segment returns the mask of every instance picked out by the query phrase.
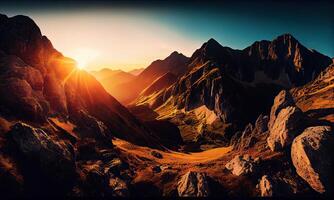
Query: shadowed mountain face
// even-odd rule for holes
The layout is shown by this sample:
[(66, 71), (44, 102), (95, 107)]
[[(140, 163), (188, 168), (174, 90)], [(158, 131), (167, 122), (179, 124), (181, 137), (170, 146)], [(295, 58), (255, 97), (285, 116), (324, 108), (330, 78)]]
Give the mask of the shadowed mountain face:
[(134, 100), (138, 95), (156, 79), (161, 76), (168, 72), (169, 72), (176, 76), (181, 76), (186, 70), (186, 64), (189, 59), (182, 54), (177, 52), (173, 52), (173, 53), (163, 60), (157, 60), (153, 62), (141, 73), (133, 80), (125, 83), (124, 84), (120, 84), (115, 87), (115, 90), (110, 93), (117, 98), (121, 102), (124, 104), (127, 104)]
[(243, 50), (234, 50), (230, 48), (221, 46), (216, 40), (210, 39), (194, 52), (189, 61), (188, 70), (184, 76), (180, 77), (176, 83), (155, 97), (139, 103), (152, 105), (156, 108), (169, 99), (176, 105), (178, 109), (185, 108), (186, 111), (192, 110), (203, 105), (214, 111), (225, 123), (235, 122), (239, 123), (243, 123), (255, 120), (257, 116), (261, 113), (267, 112), (270, 107), (271, 101), (281, 88), (290, 88), (294, 86), (302, 85), (312, 80), (331, 63), (331, 59), (313, 50), (309, 50), (301, 44), (292, 36), (288, 34), (284, 34), (271, 41), (263, 41), (257, 42)]
[(51, 43), (46, 37), (41, 35), (41, 32), (37, 25), (29, 18), (24, 16), (16, 16), (11, 18), (1, 15), (0, 20), (0, 82), (1, 106), (0, 111), (1, 115), (16, 119), (23, 119), (31, 121), (45, 121), (48, 116), (60, 116), (76, 121), (80, 121), (83, 115), (92, 116), (103, 122), (109, 127), (112, 134), (119, 137), (144, 144), (152, 143), (149, 129), (144, 126), (123, 106), (114, 98), (108, 94), (99, 82), (91, 75), (86, 72), (77, 69), (73, 60), (65, 57), (60, 53), (54, 49)]
[(154, 81), (146, 88), (139, 94), (142, 96), (147, 96), (152, 94), (156, 92), (158, 92), (166, 88), (176, 82), (177, 78), (175, 75), (170, 72), (167, 72), (167, 73), (161, 76)]

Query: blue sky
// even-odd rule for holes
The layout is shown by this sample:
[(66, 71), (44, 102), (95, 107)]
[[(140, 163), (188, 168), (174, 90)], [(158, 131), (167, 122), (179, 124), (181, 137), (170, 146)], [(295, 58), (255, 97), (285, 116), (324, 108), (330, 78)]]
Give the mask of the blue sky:
[(315, 49), (329, 56), (334, 57), (334, 27), (333, 4), (326, 2), (320, 2), (320, 3), (308, 1), (304, 2), (282, 2), (284, 3), (264, 2), (252, 4), (250, 0), (249, 2), (230, 3), (224, 4), (214, 7), (207, 6), (173, 9), (175, 10), (163, 9), (151, 15), (156, 19), (170, 26), (195, 40), (205, 40), (212, 37), (219, 41), (221, 44), (235, 48), (243, 49), (255, 41), (264, 39), (271, 40), (277, 36), (284, 33), (291, 33), (307, 47)]
[(308, 1), (303, 2), (297, 1), (282, 1), (246, 1), (214, 3), (207, 4), (203, 1), (179, 3), (175, 1), (166, 1), (162, 3), (150, 2), (145, 4), (141, 2), (121, 4), (119, 2), (109, 4), (104, 1), (85, 3), (75, 1), (70, 3), (63, 1), (56, 4), (52, 2), (44, 3), (35, 3), (15, 4), (10, 1), (5, 4), (0, 5), (0, 13), (12, 16), (19, 14), (28, 15), (38, 24), (44, 34), (49, 37), (55, 47), (66, 55), (75, 59), (91, 70), (107, 67), (115, 69), (120, 68), (126, 70), (147, 66), (154, 60), (163, 58), (169, 55), (172, 51), (176, 50), (189, 56), (206, 41), (213, 37), (224, 46), (239, 49), (245, 48), (258, 40), (271, 40), (284, 33), (291, 33), (303, 44), (331, 57), (334, 57), (334, 29), (333, 4), (325, 1), (316, 2)]

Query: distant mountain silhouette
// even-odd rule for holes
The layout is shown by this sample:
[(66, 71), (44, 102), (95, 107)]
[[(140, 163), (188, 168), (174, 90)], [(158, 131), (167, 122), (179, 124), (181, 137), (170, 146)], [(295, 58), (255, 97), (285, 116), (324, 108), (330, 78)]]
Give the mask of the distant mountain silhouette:
[(117, 85), (128, 82), (134, 79), (135, 77), (135, 75), (130, 74), (132, 73), (125, 72), (121, 70), (113, 70), (105, 68), (99, 71), (94, 71), (90, 73), (103, 85), (106, 90), (110, 93), (116, 89), (114, 88), (118, 86)]
[(163, 60), (157, 60), (153, 62), (141, 73), (133, 80), (126, 83), (120, 84), (115, 87), (115, 90), (110, 93), (120, 101), (125, 104), (127, 104), (134, 100), (140, 93), (144, 89), (148, 86), (157, 78), (163, 75), (168, 72), (172, 73), (176, 76), (181, 76), (186, 70), (186, 63), (188, 62), (188, 58), (182, 54), (175, 51)]
[(145, 70), (145, 68), (137, 68), (139, 69), (134, 69), (127, 72), (135, 76), (139, 75), (139, 74)]

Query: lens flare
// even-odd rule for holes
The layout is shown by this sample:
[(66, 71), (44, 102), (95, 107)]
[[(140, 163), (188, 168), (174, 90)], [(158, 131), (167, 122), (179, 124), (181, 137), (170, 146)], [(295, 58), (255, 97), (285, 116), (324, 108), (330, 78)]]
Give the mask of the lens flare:
[(96, 51), (96, 50), (89, 48), (83, 48), (81, 49), (76, 49), (72, 51), (74, 52), (70, 54), (72, 55), (68, 55), (68, 56), (73, 58), (76, 62), (76, 65), (78, 69), (84, 69), (88, 68), (92, 61), (93, 63), (98, 56), (99, 56), (99, 52)]

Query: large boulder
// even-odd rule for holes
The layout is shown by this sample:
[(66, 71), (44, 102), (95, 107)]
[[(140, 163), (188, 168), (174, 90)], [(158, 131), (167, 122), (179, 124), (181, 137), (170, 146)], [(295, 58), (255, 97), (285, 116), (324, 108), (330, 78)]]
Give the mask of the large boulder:
[(235, 156), (232, 160), (225, 165), (226, 169), (227, 169), (233, 173), (231, 174), (237, 175), (235, 176), (245, 175), (253, 172), (254, 169), (254, 165), (255, 161), (247, 154), (243, 155), (239, 155)]
[[(78, 166), (80, 173), (81, 188), (85, 195), (91, 197), (108, 197), (112, 196), (121, 197), (125, 197), (129, 196), (129, 191), (127, 182), (122, 179), (118, 174), (123, 170), (119, 166), (116, 170), (115, 166), (110, 166), (110, 162), (106, 164), (103, 160), (91, 160), (79, 163)], [(115, 160), (120, 158), (115, 158), (112, 162), (116, 164), (114, 161), (119, 162)], [(115, 167), (112, 170), (111, 167)]]
[(295, 106), (295, 104), (292, 95), (287, 90), (283, 90), (275, 97), (273, 105), (271, 108), (270, 117), (268, 124), (268, 128), (271, 129), (272, 125), (273, 126), (276, 119), (279, 113), (282, 109), (287, 107), (290, 106)]
[(291, 149), (291, 157), (292, 161), (297, 173), (301, 177), (315, 190), (320, 193), (330, 192), (329, 190), (333, 189), (332, 175), (333, 163), (333, 159), (331, 155), (333, 153), (334, 141), (334, 133), (331, 127), (327, 126), (316, 126), (305, 129), (303, 133), (294, 139)]
[(57, 141), (49, 136), (46, 132), (41, 129), (34, 128), (30, 125), (19, 122), (12, 126), (10, 132), (8, 133), (9, 137), (13, 142), (17, 149), (24, 157), (26, 161), (25, 165), (37, 167), (41, 169), (42, 174), (46, 175), (51, 180), (62, 184), (66, 183), (67, 184), (72, 180), (75, 174), (75, 169), (76, 169), (74, 156), (73, 147), (61, 141)]
[(206, 197), (210, 195), (210, 190), (208, 184), (207, 176), (203, 173), (202, 173), (190, 171), (183, 175), (182, 177), (178, 183), (178, 189), (177, 187), (178, 195), (181, 197)]
[(269, 133), (269, 137), (267, 138), (267, 142), (269, 147), (272, 151), (276, 151), (282, 149), (287, 146), (291, 144), (295, 136), (302, 132), (305, 127), (306, 121), (305, 122), (306, 119), (303, 113), (299, 108), (292, 106), (288, 106), (280, 111), (274, 123), (271, 127)]
[(102, 138), (109, 142), (110, 144), (112, 143), (111, 140), (109, 141), (111, 134), (108, 128), (103, 122), (92, 116), (87, 113), (86, 111), (80, 110), (77, 116), (76, 117), (76, 121), (78, 126), (78, 130), (80, 133), (82, 137)]

